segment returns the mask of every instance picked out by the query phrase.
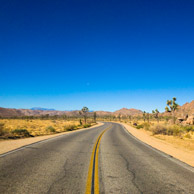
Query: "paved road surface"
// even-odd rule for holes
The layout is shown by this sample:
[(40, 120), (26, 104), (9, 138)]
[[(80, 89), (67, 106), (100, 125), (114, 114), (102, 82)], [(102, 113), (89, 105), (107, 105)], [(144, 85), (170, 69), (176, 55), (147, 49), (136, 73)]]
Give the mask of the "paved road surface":
[(83, 131), (79, 131), (67, 134), (39, 143), (34, 144), (17, 151), (0, 157), (0, 193), (18, 193), (22, 194), (41, 193), (63, 193), (68, 194), (91, 193), (98, 193), (98, 188), (100, 193), (113, 193), (117, 194), (134, 193), (187, 193), (185, 194), (194, 193), (194, 168), (182, 163), (177, 160), (150, 147), (139, 141), (128, 133), (121, 125), (113, 123), (105, 123), (105, 125)]

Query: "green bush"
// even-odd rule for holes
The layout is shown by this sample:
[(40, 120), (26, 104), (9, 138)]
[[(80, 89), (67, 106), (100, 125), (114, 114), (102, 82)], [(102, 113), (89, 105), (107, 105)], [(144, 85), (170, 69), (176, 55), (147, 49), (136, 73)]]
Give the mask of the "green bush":
[(194, 126), (190, 126), (192, 125), (188, 126), (183, 126), (181, 127), (183, 131), (190, 132), (190, 131), (194, 131)]
[(91, 124), (90, 124), (84, 124), (84, 126), (82, 127), (87, 128), (91, 126)]
[(167, 129), (167, 135), (172, 135), (177, 136), (182, 133), (182, 131), (180, 127), (181, 126), (173, 125), (171, 127), (170, 125)]
[(16, 129), (11, 132), (11, 133), (16, 136), (23, 137), (29, 137), (32, 135), (27, 131), (29, 130), (23, 129)]
[(76, 129), (77, 129), (76, 125), (67, 125), (65, 126), (64, 127), (64, 131), (72, 131)]
[(47, 132), (54, 133), (56, 132), (55, 128), (51, 126), (48, 126), (46, 129)]
[(143, 123), (141, 124), (137, 124), (135, 127), (138, 129), (144, 128), (146, 130), (150, 130), (150, 124), (148, 123)]
[(185, 136), (185, 138), (191, 139), (191, 136), (188, 132)]
[(139, 125), (137, 125), (136, 128), (139, 129), (143, 128), (143, 125), (141, 124)]
[(80, 127), (82, 124), (82, 120), (80, 118), (79, 123), (80, 121)]

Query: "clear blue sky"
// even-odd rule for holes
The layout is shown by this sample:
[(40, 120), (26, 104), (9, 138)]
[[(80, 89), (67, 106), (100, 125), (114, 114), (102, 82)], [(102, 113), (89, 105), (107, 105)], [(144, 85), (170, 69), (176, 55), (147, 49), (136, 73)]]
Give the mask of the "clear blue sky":
[(0, 97), (0, 107), (17, 108), (30, 108), (36, 106), (66, 110), (80, 109), (84, 106), (88, 106), (92, 110), (106, 110), (113, 111), (122, 107), (135, 108), (147, 111), (157, 108), (162, 112), (167, 99), (176, 96), (179, 104), (194, 100), (194, 0), (149, 0), (128, 0), (124, 1), (120, 0), (85, 1), (73, 0), (1, 0), (0, 13)]

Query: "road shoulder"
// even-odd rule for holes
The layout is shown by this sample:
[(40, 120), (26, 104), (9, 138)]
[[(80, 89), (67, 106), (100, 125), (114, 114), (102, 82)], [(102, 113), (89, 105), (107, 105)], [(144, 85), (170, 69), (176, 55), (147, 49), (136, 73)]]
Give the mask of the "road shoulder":
[(194, 151), (192, 150), (188, 150), (178, 147), (174, 147), (176, 146), (169, 143), (151, 136), (145, 132), (141, 130), (136, 129), (126, 124), (122, 123), (119, 123), (122, 125), (134, 136), (138, 139), (147, 144), (159, 150), (180, 160), (181, 161), (194, 167)]
[(23, 139), (9, 140), (1, 140), (0, 143), (0, 154), (3, 154), (9, 152), (27, 145), (31, 144), (45, 140), (59, 136), (70, 133), (75, 133), (73, 132), (81, 131), (94, 128), (94, 127), (98, 127), (104, 125), (104, 124), (99, 122), (99, 123), (91, 127), (87, 128), (85, 128), (73, 131), (64, 132), (56, 134), (50, 135), (40, 136), (27, 138)]

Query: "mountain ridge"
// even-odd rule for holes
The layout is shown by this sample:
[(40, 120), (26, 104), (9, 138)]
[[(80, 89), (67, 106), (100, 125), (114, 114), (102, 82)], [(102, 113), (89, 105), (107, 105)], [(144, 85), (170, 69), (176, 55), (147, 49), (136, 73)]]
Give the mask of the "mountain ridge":
[[(59, 111), (45, 108), (35, 107), (34, 108), (36, 109), (24, 109), (6, 108), (0, 107), (0, 116), (3, 117), (12, 117), (17, 116), (15, 117), (30, 116), (39, 116), (48, 114), (48, 115), (52, 116), (56, 115), (61, 116), (61, 115), (72, 116), (78, 116), (80, 111), (79, 110), (65, 111)], [(142, 115), (143, 111), (133, 108), (127, 109), (129, 108), (122, 108), (113, 112), (107, 111), (94, 111), (96, 112), (98, 116), (110, 116), (108, 115), (116, 116), (120, 116), (118, 115), (125, 116), (133, 116)], [(192, 102), (187, 102), (181, 106), (179, 106), (177, 111), (175, 113), (176, 116), (181, 116), (190, 115), (194, 114), (194, 100), (190, 101)], [(92, 112), (87, 113), (90, 115), (94, 113)], [(164, 112), (160, 114), (170, 114)]]

